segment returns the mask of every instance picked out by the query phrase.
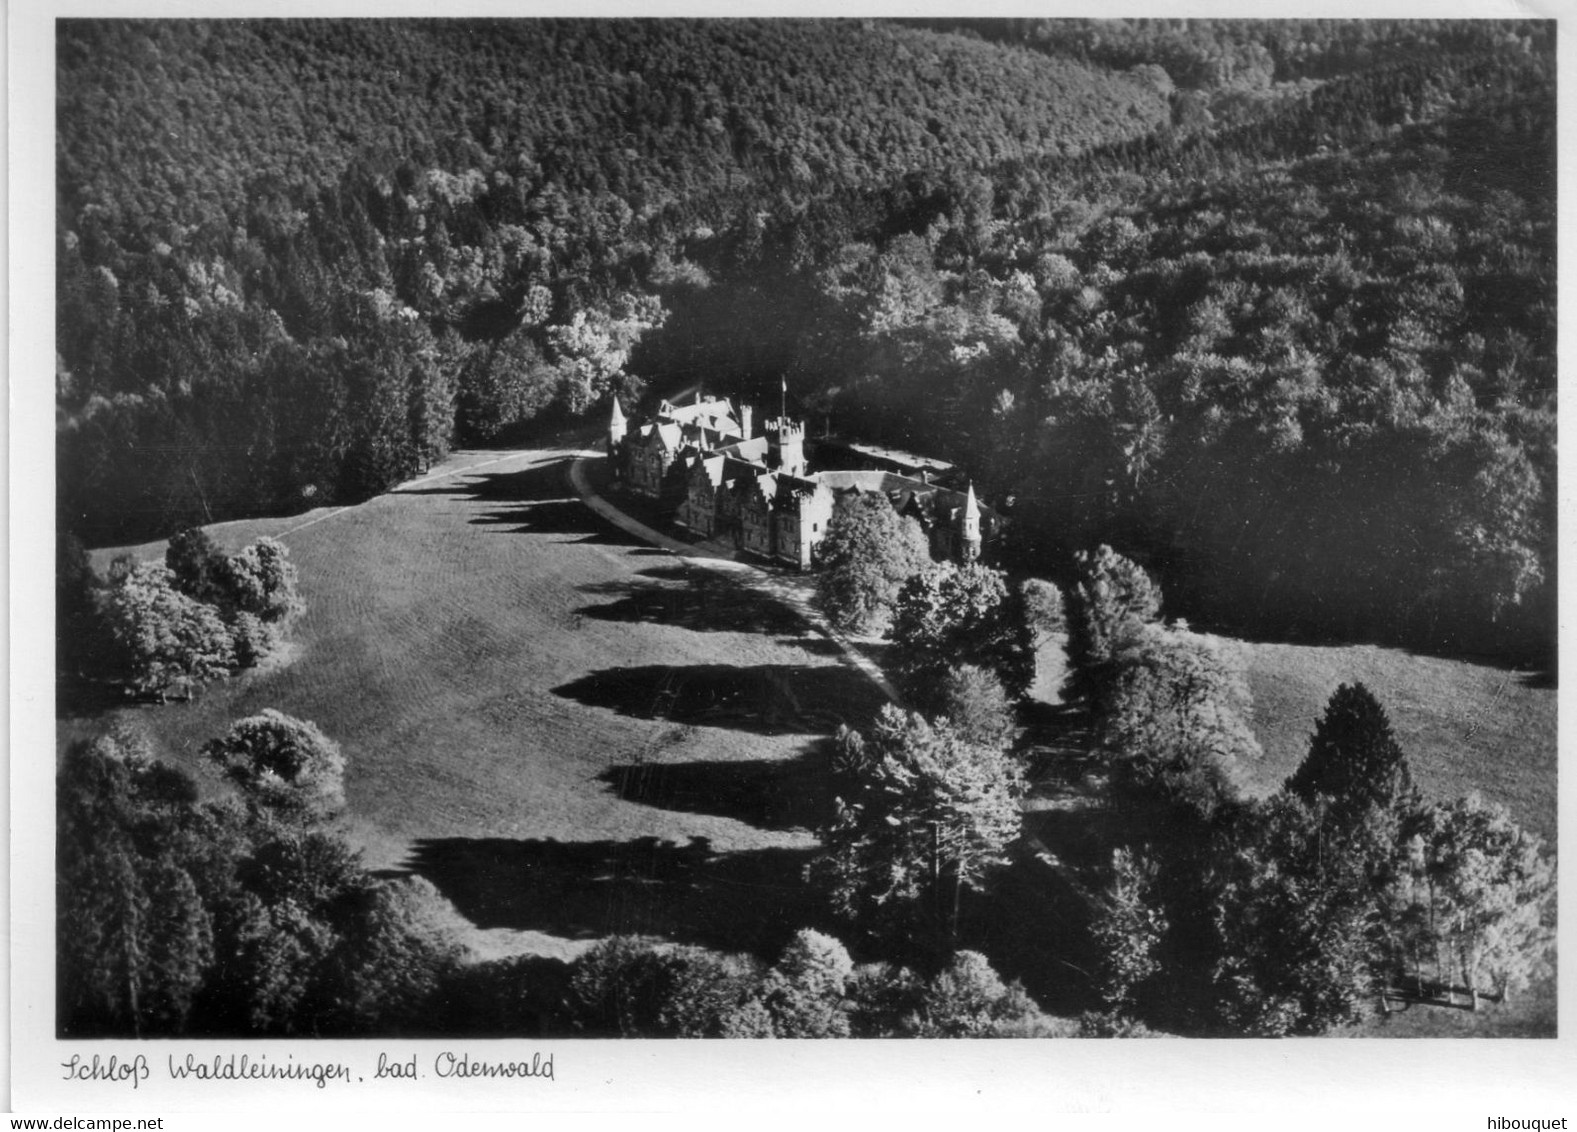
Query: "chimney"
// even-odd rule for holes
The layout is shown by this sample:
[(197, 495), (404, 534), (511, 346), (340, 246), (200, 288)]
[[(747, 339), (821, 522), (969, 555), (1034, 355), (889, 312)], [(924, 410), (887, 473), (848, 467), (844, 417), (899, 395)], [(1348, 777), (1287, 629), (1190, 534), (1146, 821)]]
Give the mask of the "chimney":
[(753, 413), (750, 405), (746, 404), (742, 404), (740, 410), (740, 421), (742, 433), (742, 438), (747, 440), (752, 438)]

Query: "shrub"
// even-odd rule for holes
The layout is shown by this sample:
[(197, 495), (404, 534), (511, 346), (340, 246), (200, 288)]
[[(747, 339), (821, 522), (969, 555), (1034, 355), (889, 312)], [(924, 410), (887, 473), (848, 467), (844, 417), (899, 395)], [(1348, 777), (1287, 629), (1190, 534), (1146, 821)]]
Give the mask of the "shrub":
[(848, 1037), (850, 1033), (849, 1004), (846, 994), (848, 981), (853, 973), (853, 963), (842, 944), (831, 937), (809, 929), (801, 929), (795, 935), (761, 985), (759, 996), (771, 1019), (774, 1035), (786, 1038)]
[(613, 937), (598, 944), (573, 963), (566, 1001), (571, 1025), (590, 1035), (629, 1037), (673, 1037), (762, 1036), (748, 1032), (758, 1027), (755, 1010), (743, 1009), (758, 978), (749, 962), (693, 947), (649, 942), (625, 937)]
[(206, 744), (203, 751), (239, 786), (250, 807), (298, 824), (312, 824), (334, 818), (345, 806), (343, 778), (346, 762), (338, 746), (310, 722), (299, 720), (272, 709), (236, 722), (227, 734)]
[(1019, 984), (1004, 984), (984, 955), (968, 950), (956, 953), (947, 967), (928, 984), (922, 996), (920, 1024), (916, 1034), (923, 1037), (975, 1038), (1001, 1036), (1029, 1036), (1047, 1019)]

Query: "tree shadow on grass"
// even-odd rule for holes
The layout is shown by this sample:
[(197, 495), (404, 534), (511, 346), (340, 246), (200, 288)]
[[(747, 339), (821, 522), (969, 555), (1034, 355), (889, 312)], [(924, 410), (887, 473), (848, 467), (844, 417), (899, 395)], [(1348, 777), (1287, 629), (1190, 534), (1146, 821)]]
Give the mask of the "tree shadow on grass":
[(1558, 669), (1556, 661), (1552, 659), (1546, 667), (1540, 670), (1521, 673), (1520, 680), (1523, 686), (1533, 689), (1552, 690), (1559, 688)]
[(582, 536), (578, 541), (644, 548), (644, 542), (592, 511), (576, 495), (566, 476), (570, 457), (564, 457), (517, 471), (471, 475), (436, 486), (410, 489), (394, 493), (405, 495), (442, 495), (501, 505), (472, 518), (472, 524), (511, 528), (507, 533)]
[(670, 666), (656, 665), (606, 668), (552, 689), (553, 693), (586, 705), (610, 709), (628, 716), (740, 730), (760, 734), (831, 733), (841, 724), (863, 727), (885, 700), (864, 675), (843, 665), (813, 666), (773, 665), (741, 666), (719, 665)]
[(763, 830), (817, 829), (830, 816), (831, 800), (827, 775), (827, 751), (819, 741), (795, 758), (776, 760), (711, 760), (676, 763), (650, 762), (613, 766), (599, 776), (622, 800), (667, 810), (732, 818)]
[(604, 605), (588, 605), (577, 612), (591, 619), (619, 622), (643, 622), (670, 625), (700, 632), (753, 632), (775, 634), (804, 634), (810, 629), (802, 614), (741, 584), (737, 578), (682, 562), (643, 570), (637, 579), (581, 587), (588, 594), (617, 595), (618, 600)]
[(418, 841), (401, 870), (427, 878), (476, 927), (539, 931), (570, 939), (593, 939), (616, 934), (647, 935), (774, 958), (796, 929), (820, 925), (825, 918), (819, 895), (802, 880), (811, 849), (766, 849), (735, 853), (714, 853), (707, 838), (691, 837), (686, 845), (646, 836), (632, 841), (561, 842), (553, 839), (433, 839)]

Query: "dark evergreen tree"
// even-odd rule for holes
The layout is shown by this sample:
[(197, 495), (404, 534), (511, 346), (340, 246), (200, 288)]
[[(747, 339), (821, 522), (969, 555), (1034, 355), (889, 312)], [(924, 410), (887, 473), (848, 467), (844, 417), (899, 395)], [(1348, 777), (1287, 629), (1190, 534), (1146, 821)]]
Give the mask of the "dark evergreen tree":
[(164, 561), (171, 573), (172, 583), (177, 590), (198, 601), (210, 604), (218, 604), (222, 594), (222, 579), (225, 573), (225, 557), (202, 527), (189, 527), (170, 538)]
[(1068, 624), (1068, 654), (1071, 690), (1079, 698), (1090, 700), (1099, 695), (1109, 674), (1110, 662), (1124, 640), (1159, 618), (1161, 595), (1159, 588), (1142, 567), (1104, 545), (1094, 552), (1080, 552), (1076, 561), (1079, 579), (1071, 591)]
[(1349, 813), (1371, 806), (1386, 808), (1409, 801), (1414, 791), (1406, 757), (1396, 739), (1383, 706), (1362, 683), (1342, 684), (1332, 696), (1310, 742), (1309, 752), (1286, 784), (1286, 790), (1310, 804), (1323, 794), (1338, 813)]

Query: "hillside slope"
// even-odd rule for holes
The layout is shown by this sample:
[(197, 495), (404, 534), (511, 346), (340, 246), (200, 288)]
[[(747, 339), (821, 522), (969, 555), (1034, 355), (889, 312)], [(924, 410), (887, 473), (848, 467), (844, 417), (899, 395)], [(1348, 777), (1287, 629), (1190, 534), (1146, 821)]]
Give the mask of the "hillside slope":
[(66, 21), (59, 41), (61, 221), (69, 228), (87, 205), (107, 208), (111, 223), (196, 224), (239, 220), (250, 189), (265, 179), (317, 189), (333, 184), (355, 156), (521, 177), (526, 191), (554, 184), (563, 192), (612, 190), (638, 209), (727, 186), (738, 177), (804, 182), (882, 183), (903, 172), (1067, 153), (1137, 135), (1167, 119), (1167, 101), (1152, 85), (1089, 65), (963, 38), (868, 22), (690, 20), (602, 21)]

